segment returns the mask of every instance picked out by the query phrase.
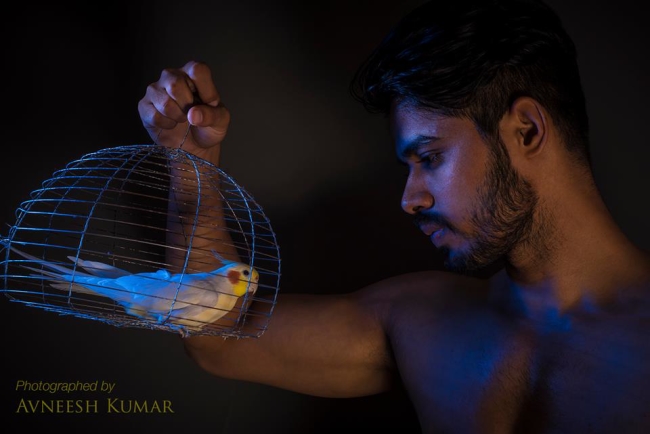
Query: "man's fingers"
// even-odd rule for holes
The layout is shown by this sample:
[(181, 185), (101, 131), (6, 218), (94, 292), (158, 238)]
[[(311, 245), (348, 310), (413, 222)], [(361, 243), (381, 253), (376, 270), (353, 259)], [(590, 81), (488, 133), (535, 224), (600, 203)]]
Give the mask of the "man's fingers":
[[(192, 81), (182, 70), (174, 69), (166, 69), (162, 72), (158, 87), (159, 93), (159, 104), (165, 100), (164, 104), (169, 106), (169, 110), (175, 111), (177, 106), (180, 111), (182, 119), (188, 111), (195, 103), (195, 98), (196, 86)], [(174, 104), (171, 103), (173, 100)]]
[(184, 65), (182, 69), (193, 83), (196, 87), (196, 91), (202, 103), (217, 107), (220, 102), (220, 96), (214, 84), (211, 71), (208, 65), (204, 63), (195, 61), (191, 61)]
[[(170, 68), (163, 70), (158, 81), (149, 85), (144, 96), (137, 105), (143, 123), (152, 138), (158, 143), (169, 146), (186, 139), (189, 147), (211, 148), (222, 142), (227, 132), (230, 119), (230, 112), (220, 101), (219, 95), (212, 79), (210, 68), (205, 63), (192, 61), (179, 68)], [(192, 127), (188, 138), (187, 134), (188, 120)]]
[(212, 107), (203, 105), (195, 106), (191, 109), (188, 115), (189, 122), (194, 126), (211, 128), (217, 131), (226, 131), (230, 120), (230, 112), (222, 103), (216, 107)]
[[(147, 98), (142, 98), (138, 104), (138, 109), (143, 125), (148, 129), (158, 128), (167, 129), (173, 129), (180, 121), (162, 113), (159, 108), (155, 105), (151, 99)], [(163, 111), (169, 112), (169, 110), (165, 110), (163, 103)]]

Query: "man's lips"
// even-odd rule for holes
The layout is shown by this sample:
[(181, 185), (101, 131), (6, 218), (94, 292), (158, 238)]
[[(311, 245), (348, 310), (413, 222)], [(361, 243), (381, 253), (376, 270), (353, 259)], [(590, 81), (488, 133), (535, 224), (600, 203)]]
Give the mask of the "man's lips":
[(426, 235), (430, 237), (431, 236), (437, 232), (443, 229), (442, 227), (437, 225), (431, 224), (423, 224), (419, 226), (421, 231)]
[(419, 225), (420, 229), (424, 234), (428, 236), (431, 242), (437, 247), (442, 244), (442, 238), (446, 232), (444, 227), (436, 224), (426, 223)]

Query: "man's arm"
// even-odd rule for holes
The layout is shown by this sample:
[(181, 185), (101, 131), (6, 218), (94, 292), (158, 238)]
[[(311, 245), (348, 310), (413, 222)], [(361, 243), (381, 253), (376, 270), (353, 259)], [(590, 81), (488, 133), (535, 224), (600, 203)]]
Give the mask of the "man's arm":
[(206, 371), (220, 377), (254, 382), (312, 395), (326, 397), (358, 397), (382, 392), (391, 388), (395, 370), (385, 330), (386, 304), (380, 298), (372, 296), (373, 288), (344, 295), (317, 295), (281, 294), (267, 330), (259, 339), (226, 340), (210, 336), (195, 336), (184, 339), (188, 354)]
[[(216, 336), (193, 336), (183, 339), (188, 353), (202, 368), (217, 376), (260, 383), (318, 396), (339, 397), (361, 396), (380, 392), (389, 389), (394, 370), (384, 326), (386, 304), (379, 295), (384, 292), (370, 289), (347, 295), (280, 295), (265, 333), (260, 338), (242, 339), (226, 339)], [(174, 148), (183, 143), (183, 149), (218, 166), (221, 144), (227, 131), (230, 115), (221, 102), (207, 65), (197, 62), (190, 62), (179, 69), (165, 69), (158, 80), (150, 85), (138, 108), (143, 123), (155, 143)], [(173, 177), (170, 194), (172, 206), (168, 230), (171, 246), (168, 256), (171, 265), (180, 267), (187, 247), (199, 253), (191, 256), (188, 267), (194, 270), (210, 269), (204, 254), (213, 249), (232, 259), (236, 256), (225, 228), (218, 195), (211, 195), (209, 207), (212, 211), (204, 216), (213, 219), (212, 231), (190, 239), (185, 235), (194, 228), (191, 219), (197, 196), (196, 184)], [(255, 328), (267, 326), (256, 321), (269, 321), (266, 317), (252, 317), (245, 326)], [(177, 164), (172, 166), (172, 172), (181, 173), (190, 168)]]
[[(149, 85), (143, 98), (139, 101), (138, 110), (144, 126), (155, 143), (171, 148), (180, 148), (218, 167), (220, 159), (221, 144), (226, 134), (230, 119), (230, 113), (221, 102), (219, 94), (212, 80), (210, 68), (204, 63), (192, 61), (177, 69), (167, 68), (161, 74), (159, 80)], [(177, 271), (184, 266), (187, 248), (192, 247), (188, 265), (190, 272), (209, 271), (216, 268), (211, 250), (215, 250), (227, 259), (238, 261), (236, 250), (233, 246), (225, 224), (221, 199), (216, 191), (199, 190), (198, 186), (219, 183), (219, 179), (206, 179), (214, 173), (199, 169), (201, 165), (186, 160), (170, 161), (171, 179), (169, 198), (169, 218), (167, 230), (167, 263)], [(202, 211), (197, 215), (196, 210), (200, 202)]]

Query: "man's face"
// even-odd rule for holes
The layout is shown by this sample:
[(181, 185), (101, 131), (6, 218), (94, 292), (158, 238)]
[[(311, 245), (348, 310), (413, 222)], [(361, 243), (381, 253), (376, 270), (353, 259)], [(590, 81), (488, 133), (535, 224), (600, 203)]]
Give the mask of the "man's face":
[(445, 255), (447, 268), (461, 272), (480, 270), (501, 259), (530, 234), (538, 198), (529, 184), (519, 176), (512, 167), (504, 147), (499, 143), (488, 144), (479, 134), (473, 122), (467, 119), (448, 117), (408, 106), (398, 105), (391, 110), (391, 128), (398, 158), (408, 166), (409, 172), (402, 199), (402, 208), (414, 217), (419, 227)]

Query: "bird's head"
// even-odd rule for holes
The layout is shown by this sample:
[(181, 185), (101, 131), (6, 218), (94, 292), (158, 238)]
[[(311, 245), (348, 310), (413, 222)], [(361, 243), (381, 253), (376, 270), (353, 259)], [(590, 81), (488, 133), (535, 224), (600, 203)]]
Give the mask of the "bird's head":
[(226, 277), (232, 285), (232, 289), (233, 295), (239, 297), (248, 292), (254, 294), (257, 290), (259, 279), (259, 274), (257, 270), (249, 265), (238, 263), (232, 263), (227, 269), (225, 273)]

